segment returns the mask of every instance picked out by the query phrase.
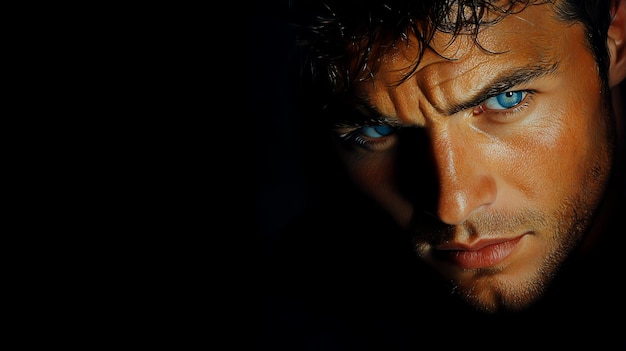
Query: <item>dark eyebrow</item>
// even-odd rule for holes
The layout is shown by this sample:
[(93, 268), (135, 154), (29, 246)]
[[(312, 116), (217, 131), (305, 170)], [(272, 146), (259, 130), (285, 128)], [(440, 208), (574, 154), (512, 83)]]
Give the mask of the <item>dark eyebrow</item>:
[(356, 101), (352, 100), (351, 104), (343, 104), (343, 106), (333, 111), (333, 119), (332, 128), (347, 128), (367, 126), (386, 125), (394, 127), (401, 127), (406, 125), (398, 119), (384, 115), (374, 106), (368, 103), (363, 99), (357, 99)]
[(555, 62), (549, 65), (547, 64), (542, 64), (517, 68), (502, 72), (471, 97), (464, 101), (452, 105), (438, 111), (447, 115), (452, 115), (461, 111), (477, 106), (485, 100), (505, 92), (518, 85), (526, 83), (543, 76), (554, 73), (558, 69), (559, 63)]

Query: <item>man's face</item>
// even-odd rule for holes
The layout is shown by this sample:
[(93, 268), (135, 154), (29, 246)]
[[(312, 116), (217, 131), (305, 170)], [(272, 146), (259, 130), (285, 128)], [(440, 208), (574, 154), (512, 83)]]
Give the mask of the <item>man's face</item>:
[(538, 298), (562, 261), (580, 241), (601, 198), (608, 176), (611, 154), (607, 131), (609, 122), (596, 64), (586, 44), (582, 25), (570, 26), (559, 21), (546, 5), (531, 7), (483, 30), (478, 38), (482, 48), (475, 45), (469, 36), (461, 36), (451, 43), (448, 34), (438, 33), (433, 44), (438, 53), (427, 51), (415, 74), (401, 85), (396, 84), (415, 60), (418, 45), (413, 41), (399, 43), (382, 58), (377, 75), (356, 85), (358, 104), (355, 108), (363, 117), (363, 123), (337, 128), (340, 152), (350, 174), (357, 184), (381, 204), (412, 235), (418, 255), (452, 282), (459, 293), (477, 308), (488, 311), (522, 309)]

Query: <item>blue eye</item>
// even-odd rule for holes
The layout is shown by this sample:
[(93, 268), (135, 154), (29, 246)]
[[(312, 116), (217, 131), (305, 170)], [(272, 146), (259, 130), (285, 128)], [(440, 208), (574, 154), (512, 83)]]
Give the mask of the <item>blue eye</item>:
[(497, 110), (505, 110), (514, 107), (524, 100), (524, 99), (528, 93), (527, 91), (509, 91), (500, 94), (496, 96), (490, 98), (484, 101), (483, 105), (488, 109)]
[(363, 135), (370, 138), (380, 138), (389, 135), (395, 131), (394, 127), (389, 126), (385, 125), (382, 125), (378, 126), (366, 126), (359, 128), (359, 132)]
[(398, 132), (401, 126), (387, 125), (363, 125), (359, 126), (349, 127), (344, 128), (338, 127), (335, 131), (338, 137), (346, 147), (359, 152), (384, 152), (392, 148), (398, 142)]

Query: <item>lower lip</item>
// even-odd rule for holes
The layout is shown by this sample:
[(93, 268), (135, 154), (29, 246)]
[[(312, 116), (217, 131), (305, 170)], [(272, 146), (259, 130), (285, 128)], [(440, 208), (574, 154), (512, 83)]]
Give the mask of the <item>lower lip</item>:
[(521, 239), (521, 236), (515, 239), (494, 244), (485, 246), (477, 250), (459, 250), (447, 251), (446, 253), (453, 262), (462, 268), (469, 269), (480, 268), (484, 268), (496, 265), (505, 260), (514, 250)]

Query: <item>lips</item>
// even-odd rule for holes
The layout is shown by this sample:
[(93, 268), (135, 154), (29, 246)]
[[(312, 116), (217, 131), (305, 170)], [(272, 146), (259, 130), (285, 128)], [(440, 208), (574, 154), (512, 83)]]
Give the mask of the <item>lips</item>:
[(470, 246), (464, 245), (443, 245), (438, 247), (437, 254), (438, 255), (465, 269), (484, 268), (496, 265), (505, 260), (515, 249), (523, 236), (521, 236), (511, 239), (502, 239), (498, 240), (482, 241)]

